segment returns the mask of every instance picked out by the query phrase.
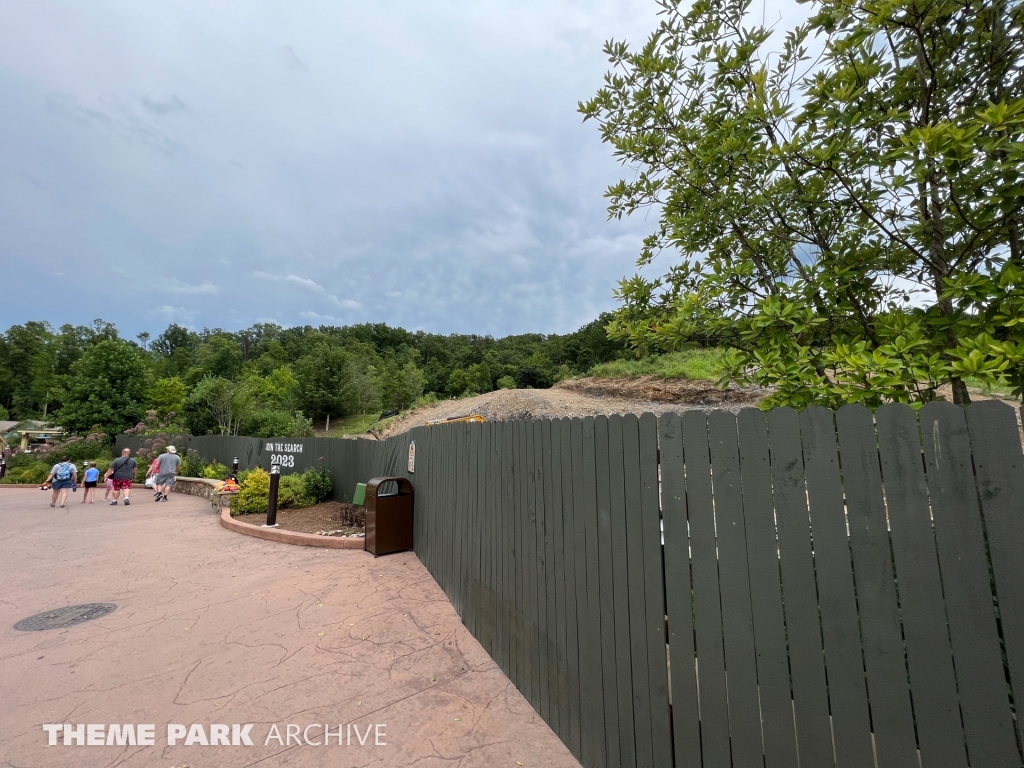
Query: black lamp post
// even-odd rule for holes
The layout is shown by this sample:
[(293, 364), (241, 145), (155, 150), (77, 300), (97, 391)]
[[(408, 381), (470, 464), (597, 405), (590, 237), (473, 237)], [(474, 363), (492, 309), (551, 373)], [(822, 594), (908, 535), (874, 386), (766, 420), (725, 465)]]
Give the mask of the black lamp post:
[(278, 496), (278, 492), (280, 477), (280, 468), (277, 464), (271, 466), (270, 477), (270, 483), (267, 518), (264, 527), (279, 527), (276, 520), (277, 514)]

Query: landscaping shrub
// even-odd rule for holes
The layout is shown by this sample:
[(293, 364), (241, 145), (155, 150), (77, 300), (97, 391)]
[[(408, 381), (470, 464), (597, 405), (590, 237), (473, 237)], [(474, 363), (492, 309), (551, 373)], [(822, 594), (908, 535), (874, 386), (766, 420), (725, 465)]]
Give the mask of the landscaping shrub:
[(270, 476), (264, 469), (258, 468), (247, 473), (243, 481), (240, 477), (240, 491), (231, 499), (231, 513), (235, 515), (267, 512), (270, 484)]
[(314, 498), (308, 495), (302, 475), (295, 474), (281, 476), (278, 491), (278, 508), (299, 508), (311, 506), (315, 503)]
[(333, 482), (331, 478), (325, 462), (321, 458), (319, 464), (316, 468), (310, 468), (301, 475), (305, 488), (306, 495), (313, 499), (313, 503), (320, 503), (327, 499), (333, 489)]
[(204, 468), (203, 471), (202, 477), (209, 479), (225, 479), (230, 472), (229, 468), (215, 460)]
[(11, 469), (10, 466), (6, 476), (0, 482), (7, 484), (40, 484), (47, 478), (50, 469), (52, 465), (36, 461), (26, 466)]
[[(0, 482), (4, 484), (41, 484), (47, 477), (52, 466), (59, 461), (62, 456), (53, 454), (42, 456), (34, 453), (30, 454), (20, 453), (8, 458), (8, 473)], [(101, 474), (106, 470), (112, 459), (108, 456), (102, 456), (94, 459)], [(79, 483), (83, 482), (84, 469), (88, 462), (84, 460), (75, 461), (79, 471)]]
[[(262, 468), (239, 472), (240, 492), (232, 499), (231, 510), (233, 515), (243, 514), (262, 513), (267, 511), (270, 487), (270, 475)], [(317, 498), (308, 491), (305, 477), (311, 473), (319, 473), (315, 470), (308, 470), (303, 474), (281, 475), (278, 488), (278, 509), (309, 507), (318, 502)]]
[(204, 473), (208, 464), (195, 449), (188, 449), (182, 458), (181, 475), (185, 477), (205, 477)]

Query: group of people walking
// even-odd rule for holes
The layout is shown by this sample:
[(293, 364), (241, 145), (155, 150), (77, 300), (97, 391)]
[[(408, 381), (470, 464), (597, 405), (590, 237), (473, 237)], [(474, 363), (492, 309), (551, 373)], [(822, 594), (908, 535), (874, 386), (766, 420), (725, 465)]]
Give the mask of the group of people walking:
[[(137, 473), (138, 463), (131, 455), (130, 449), (124, 448), (120, 456), (114, 460), (103, 475), (106, 488), (104, 499), (114, 506), (118, 505), (122, 491), (124, 495), (124, 505), (130, 505), (131, 487)], [(155, 458), (147, 471), (147, 478), (154, 477), (154, 501), (167, 501), (181, 463), (174, 446), (167, 446), (164, 453)], [(52, 493), (50, 506), (66, 508), (68, 491), (77, 490), (78, 467), (65, 457), (53, 466), (44, 486), (49, 483)], [(84, 491), (81, 503), (94, 503), (100, 472), (93, 460), (84, 470)]]

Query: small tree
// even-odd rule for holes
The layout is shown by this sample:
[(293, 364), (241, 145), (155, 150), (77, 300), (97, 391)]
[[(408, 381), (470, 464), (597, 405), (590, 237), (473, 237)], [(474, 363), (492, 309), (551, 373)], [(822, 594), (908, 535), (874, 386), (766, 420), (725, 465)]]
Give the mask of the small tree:
[(223, 435), (231, 434), (234, 423), (234, 410), (235, 384), (221, 377), (207, 376), (200, 381), (186, 400), (182, 410), (184, 419), (192, 434), (204, 434), (215, 427)]
[[(617, 217), (654, 206), (661, 213), (658, 229), (646, 241), (638, 263), (646, 267), (663, 251), (680, 255), (658, 280), (637, 276), (620, 283), (621, 307), (608, 331), (641, 353), (708, 343), (732, 347), (730, 376), (776, 388), (768, 404), (920, 402), (934, 397), (938, 384), (951, 383), (955, 402), (969, 402), (963, 375), (1024, 386), (1024, 263), (1021, 255), (1019, 169), (1024, 156), (1024, 35), (1017, 5), (908, 0), (890, 4), (815, 0), (815, 17), (786, 36), (780, 55), (771, 54), (769, 29), (751, 19), (749, 0), (699, 1), (684, 9), (678, 0), (661, 0), (663, 20), (646, 45), (634, 51), (621, 41), (605, 48), (615, 67), (602, 90), (580, 110), (601, 125), (602, 136), (637, 173), (609, 188), (609, 215)], [(808, 62), (805, 42), (812, 33), (824, 38), (825, 50), (818, 63)]]
[(356, 410), (358, 400), (354, 377), (354, 364), (348, 351), (321, 342), (308, 354), (297, 361), (294, 367), (300, 401), (303, 411), (314, 419), (322, 418), (329, 414), (336, 416), (348, 416)]
[(177, 377), (157, 379), (149, 393), (149, 404), (162, 416), (172, 412), (180, 412), (183, 406), (187, 392), (185, 384)]
[(422, 371), (411, 360), (400, 366), (396, 360), (392, 359), (385, 362), (381, 367), (379, 377), (383, 406), (389, 409), (405, 410), (423, 393), (425, 379)]

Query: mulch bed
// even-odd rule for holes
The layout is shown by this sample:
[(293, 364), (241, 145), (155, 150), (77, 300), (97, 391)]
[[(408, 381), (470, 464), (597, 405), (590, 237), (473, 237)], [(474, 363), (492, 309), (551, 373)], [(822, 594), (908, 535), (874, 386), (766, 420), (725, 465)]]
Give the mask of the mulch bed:
[[(311, 507), (296, 509), (278, 509), (277, 522), (282, 529), (299, 532), (315, 534), (325, 531), (335, 536), (364, 532), (365, 512), (364, 507), (333, 501), (328, 501)], [(266, 524), (266, 513), (235, 516), (234, 520), (259, 526)]]

